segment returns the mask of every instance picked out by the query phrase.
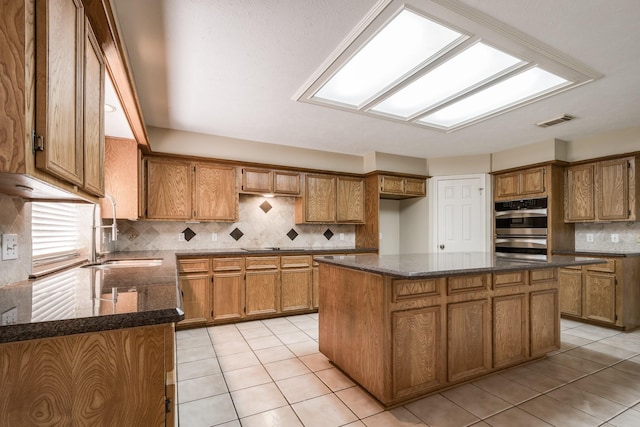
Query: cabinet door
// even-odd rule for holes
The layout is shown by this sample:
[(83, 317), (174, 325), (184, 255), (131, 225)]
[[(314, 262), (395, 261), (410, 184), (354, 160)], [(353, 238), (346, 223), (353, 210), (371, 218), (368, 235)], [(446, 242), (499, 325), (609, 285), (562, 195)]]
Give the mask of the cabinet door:
[(520, 173), (516, 172), (512, 173), (507, 173), (494, 176), (495, 199), (506, 199), (519, 196), (519, 190)]
[(201, 164), (195, 164), (195, 185), (194, 218), (198, 220), (231, 221), (237, 221), (238, 217), (238, 198), (236, 190), (236, 176), (234, 167), (217, 165)]
[(360, 223), (364, 222), (364, 181), (362, 178), (344, 177), (337, 177), (336, 183), (337, 187), (336, 220), (340, 223)]
[(315, 261), (312, 270), (312, 308), (317, 309), (319, 308), (319, 269), (318, 265)]
[(276, 313), (278, 312), (279, 288), (279, 274), (278, 270), (269, 270), (265, 271), (247, 271), (245, 284), (246, 316)]
[(84, 190), (98, 196), (104, 196), (105, 189), (104, 172), (105, 146), (104, 133), (104, 98), (105, 64), (97, 41), (89, 24), (86, 19), (85, 30), (84, 96)]
[(432, 307), (402, 311), (392, 313), (392, 323), (393, 339), (392, 343), (393, 377), (393, 397), (398, 398), (420, 392), (425, 392), (446, 382), (445, 352), (446, 344), (446, 332), (442, 316), (442, 310), (441, 306)]
[(383, 193), (403, 195), (404, 193), (404, 178), (400, 177), (388, 176), (380, 176), (379, 180), (380, 188), (380, 192)]
[(305, 175), (305, 222), (311, 222), (330, 223), (336, 221), (336, 177), (329, 175)]
[(273, 192), (277, 194), (298, 195), (300, 194), (300, 174), (296, 172), (273, 171)]
[(530, 327), (530, 347), (531, 357), (537, 357), (560, 348), (560, 334), (559, 317), (558, 294), (557, 289), (538, 291), (530, 293), (529, 321)]
[(272, 192), (271, 174), (270, 170), (264, 169), (242, 168), (242, 191), (249, 192), (268, 193)]
[(57, 1), (37, 0), (36, 5), (36, 67), (36, 133), (42, 137), (44, 142), (44, 149), (36, 152), (36, 167), (73, 184), (82, 186), (84, 179), (83, 165), (84, 161), (83, 138), (83, 78), (84, 42), (84, 10), (80, 0), (63, 0)]
[(449, 304), (447, 308), (448, 356), (448, 381), (456, 381), (481, 374), (488, 371), (491, 367), (491, 321), (488, 299), (483, 299), (465, 302)]
[(423, 179), (409, 178), (405, 178), (404, 191), (405, 195), (420, 196), (426, 196), (426, 181)]
[(546, 191), (545, 178), (546, 168), (534, 168), (536, 169), (525, 170), (520, 172), (520, 195), (526, 196), (541, 195)]
[(179, 280), (183, 299), (183, 307), (185, 314), (185, 319), (179, 323), (181, 324), (201, 322), (206, 322), (207, 317), (207, 288), (209, 284), (209, 274), (201, 274), (199, 275), (189, 275), (179, 276)]
[(191, 176), (189, 163), (163, 160), (157, 159), (147, 159), (147, 189), (146, 193), (147, 203), (147, 218), (152, 219), (191, 219)]
[(628, 159), (620, 159), (616, 160), (599, 162), (596, 166), (596, 196), (597, 216), (600, 221), (612, 220), (624, 220), (628, 219), (630, 215), (629, 206), (629, 163)]
[(213, 281), (210, 294), (211, 298), (211, 317), (213, 321), (233, 319), (238, 319), (243, 317), (244, 309), (244, 277), (240, 270), (235, 272), (213, 273)]
[(310, 267), (305, 269), (281, 270), (281, 308), (282, 312), (300, 310), (307, 310), (312, 308), (312, 290), (311, 286), (312, 274)]
[(580, 317), (582, 316), (582, 304), (583, 300), (582, 295), (582, 273), (580, 269), (560, 269), (559, 274), (559, 294), (560, 313)]
[(529, 353), (528, 344), (528, 314), (526, 300), (527, 302), (526, 293), (499, 297), (494, 297), (493, 302), (493, 366), (496, 368), (507, 366), (523, 361), (527, 358)]
[(599, 273), (587, 271), (585, 279), (585, 309), (584, 316), (589, 319), (611, 323), (615, 323), (616, 305), (615, 301), (616, 297), (616, 278), (615, 274)]
[[(105, 192), (115, 198), (117, 208), (116, 212), (117, 218), (134, 219), (138, 218), (138, 177), (138, 155), (137, 142), (133, 140), (105, 138)], [(101, 199), (101, 212), (102, 218), (112, 218), (112, 204), (106, 199)]]
[(594, 164), (586, 164), (567, 168), (565, 178), (566, 182), (565, 187), (565, 220), (569, 222), (590, 221), (595, 220), (594, 197)]

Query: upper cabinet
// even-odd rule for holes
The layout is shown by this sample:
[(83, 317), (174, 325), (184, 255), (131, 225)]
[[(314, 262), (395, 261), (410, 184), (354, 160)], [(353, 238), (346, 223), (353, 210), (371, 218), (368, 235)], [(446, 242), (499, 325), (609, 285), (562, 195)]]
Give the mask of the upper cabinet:
[(235, 168), (231, 166), (160, 158), (145, 158), (145, 176), (144, 195), (147, 219), (215, 221), (238, 221), (238, 200), (236, 186)]
[(80, 0), (63, 0), (54, 2), (38, 0), (36, 6), (36, 122), (35, 130), (36, 148), (36, 166), (50, 174), (83, 188), (89, 193), (99, 196), (104, 194), (103, 164), (104, 160), (103, 111), (105, 65), (95, 37), (84, 15), (84, 9)]
[(426, 196), (426, 179), (422, 178), (418, 178), (387, 175), (379, 175), (379, 197), (385, 199), (403, 199), (417, 197), (422, 197)]
[(499, 201), (526, 198), (535, 198), (547, 196), (546, 167), (538, 167), (523, 170), (498, 174), (494, 175), (494, 200)]
[(104, 193), (103, 162), (104, 151), (103, 108), (105, 64), (101, 44), (97, 42), (80, 0), (68, 0), (52, 1), (39, 0), (4, 2), (0, 16), (2, 39), (0, 46), (0, 91), (2, 95), (2, 118), (0, 124), (0, 192), (30, 199), (71, 200), (95, 200)]
[[(139, 199), (138, 195), (139, 185), (139, 152), (136, 140), (112, 138), (105, 138), (105, 193), (114, 198), (117, 207), (116, 214), (118, 219), (136, 219), (139, 215)], [(104, 197), (101, 201), (101, 218), (113, 218), (112, 204)]]
[(635, 221), (638, 208), (638, 199), (637, 195), (638, 179), (636, 175), (637, 157), (626, 157), (617, 159), (588, 163), (567, 167), (565, 174), (565, 222)]
[(364, 223), (364, 203), (365, 199), (364, 186), (364, 180), (358, 177), (342, 176), (323, 174), (305, 174), (304, 179), (303, 194), (301, 198), (296, 201), (296, 223)]
[(246, 193), (269, 194), (291, 196), (298, 196), (300, 193), (300, 172), (294, 172), (256, 168), (242, 168), (241, 173), (242, 177), (241, 192)]

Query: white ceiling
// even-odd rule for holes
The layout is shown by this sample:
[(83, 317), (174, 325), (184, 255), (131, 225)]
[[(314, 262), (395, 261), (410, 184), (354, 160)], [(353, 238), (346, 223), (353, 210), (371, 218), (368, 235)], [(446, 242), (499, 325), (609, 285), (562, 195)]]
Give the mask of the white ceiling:
[[(302, 86), (378, 2), (370, 0), (111, 0), (115, 4), (146, 125), (286, 145), (359, 155), (374, 151), (427, 158), (488, 153), (555, 138), (567, 140), (640, 124), (640, 0), (459, 0), (505, 23), (579, 61), (604, 76), (594, 82), (449, 134), (362, 115), (299, 102), (292, 99)], [(564, 114), (576, 116), (576, 120), (546, 129), (536, 127), (534, 123)]]

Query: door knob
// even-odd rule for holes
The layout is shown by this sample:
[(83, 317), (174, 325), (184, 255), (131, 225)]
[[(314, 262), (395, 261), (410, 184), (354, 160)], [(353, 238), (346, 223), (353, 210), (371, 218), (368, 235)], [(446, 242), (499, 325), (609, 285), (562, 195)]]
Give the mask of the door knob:
[(444, 244), (440, 244), (439, 247), (442, 251), (445, 247), (445, 245)]

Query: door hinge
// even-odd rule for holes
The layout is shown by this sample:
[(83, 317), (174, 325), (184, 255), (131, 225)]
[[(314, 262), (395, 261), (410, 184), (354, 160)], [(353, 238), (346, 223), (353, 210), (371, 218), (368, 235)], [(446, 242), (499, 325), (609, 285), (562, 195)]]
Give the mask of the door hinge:
[(171, 411), (171, 406), (172, 400), (169, 398), (165, 398), (165, 413), (170, 413)]
[(617, 321), (618, 320), (618, 316), (616, 313), (614, 316), (614, 320)]
[(33, 152), (40, 151), (44, 151), (44, 138), (42, 135), (38, 135), (35, 131), (36, 130), (32, 130), (32, 140)]
[(213, 282), (214, 284), (214, 278), (212, 275), (210, 279), (212, 284)]
[(246, 307), (247, 306), (243, 307), (243, 312), (246, 316)]
[(617, 286), (618, 285), (618, 281), (616, 277), (614, 280), (614, 285)]
[(211, 310), (210, 314), (210, 318), (211, 316), (213, 318), (214, 315), (213, 310)]

